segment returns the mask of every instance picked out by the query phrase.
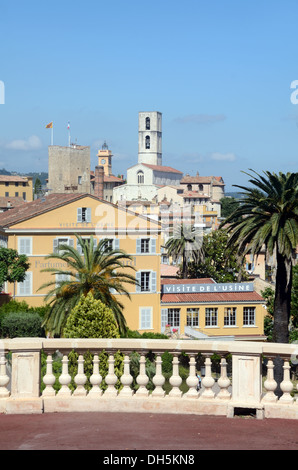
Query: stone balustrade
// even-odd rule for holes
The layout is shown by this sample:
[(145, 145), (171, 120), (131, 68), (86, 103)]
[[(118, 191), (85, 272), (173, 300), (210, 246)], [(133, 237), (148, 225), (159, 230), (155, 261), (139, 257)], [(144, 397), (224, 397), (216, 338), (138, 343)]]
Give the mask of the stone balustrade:
[[(201, 415), (218, 415), (233, 417), (236, 410), (255, 410), (256, 417), (298, 419), (298, 398), (294, 398), (294, 387), (290, 374), (290, 363), (296, 363), (298, 359), (298, 345), (260, 342), (176, 340), (124, 339), (63, 339), (18, 338), (0, 341), (0, 413), (39, 413), (77, 411), (91, 411), (170, 413), (185, 413)], [(169, 379), (170, 389), (167, 394), (164, 389), (165, 379), (162, 370), (162, 354), (167, 351), (172, 355), (172, 372)], [(284, 375), (281, 385), (282, 395), (279, 399), (275, 393), (277, 385), (274, 376), (274, 358), (278, 356), (282, 358)], [(181, 392), (182, 378), (179, 373), (179, 356), (183, 353), (189, 357), (188, 377), (186, 379), (187, 391)], [(205, 372), (202, 381), (202, 389), (197, 390), (198, 379), (196, 374), (198, 354), (203, 359)], [(149, 391), (149, 378), (146, 372), (146, 356), (149, 352), (153, 355), (155, 367)], [(77, 353), (77, 366), (73, 382), (69, 369), (69, 357), (71, 350)], [(138, 372), (134, 379), (131, 373), (131, 352), (138, 352)], [(216, 380), (212, 371), (212, 358), (214, 354), (220, 357), (220, 371)], [(107, 354), (107, 374), (103, 377), (100, 372), (100, 358), (103, 351)], [(85, 368), (85, 356), (87, 352), (91, 355), (92, 371), (88, 379)], [(120, 351), (122, 355), (122, 367), (120, 377), (116, 375), (115, 360)], [(61, 360), (61, 370), (54, 374), (53, 359), (58, 353)], [(262, 383), (262, 362), (266, 359), (267, 375)], [(46, 358), (45, 373), (41, 374), (41, 354)], [(231, 365), (231, 374), (227, 373), (227, 356)], [(57, 379), (60, 385), (56, 388)]]

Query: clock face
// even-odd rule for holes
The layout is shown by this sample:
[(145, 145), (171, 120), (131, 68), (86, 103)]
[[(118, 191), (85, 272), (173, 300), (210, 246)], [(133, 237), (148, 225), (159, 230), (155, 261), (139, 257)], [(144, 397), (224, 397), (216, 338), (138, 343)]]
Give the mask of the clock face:
[(106, 163), (105, 159), (102, 159), (101, 161), (101, 165), (102, 163), (103, 165)]

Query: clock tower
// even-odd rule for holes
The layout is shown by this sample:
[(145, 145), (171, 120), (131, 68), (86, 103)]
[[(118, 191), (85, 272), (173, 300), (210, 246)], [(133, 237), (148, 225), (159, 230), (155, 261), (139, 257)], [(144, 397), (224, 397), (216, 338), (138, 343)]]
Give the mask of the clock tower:
[(99, 150), (97, 155), (98, 157), (98, 165), (104, 167), (104, 174), (107, 176), (111, 176), (112, 172), (112, 153), (108, 148), (108, 147), (105, 141), (104, 143), (101, 150)]

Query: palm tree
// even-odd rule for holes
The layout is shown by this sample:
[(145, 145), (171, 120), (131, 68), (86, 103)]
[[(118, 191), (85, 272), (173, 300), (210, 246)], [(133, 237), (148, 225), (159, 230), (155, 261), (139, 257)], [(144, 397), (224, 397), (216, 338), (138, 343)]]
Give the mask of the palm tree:
[(182, 225), (175, 226), (172, 235), (166, 243), (165, 247), (167, 251), (168, 256), (173, 257), (174, 261), (177, 261), (182, 256), (182, 278), (187, 278), (188, 272), (188, 262), (197, 260), (202, 257), (202, 235), (201, 231), (197, 230), (192, 226)]
[(131, 297), (124, 284), (136, 284), (136, 278), (125, 270), (129, 268), (134, 270), (133, 266), (127, 266), (127, 261), (133, 258), (121, 250), (115, 250), (111, 248), (107, 239), (102, 239), (96, 246), (94, 238), (83, 239), (76, 234), (77, 244), (82, 250), (75, 249), (71, 246), (63, 244), (59, 245), (59, 252), (48, 255), (45, 259), (55, 259), (66, 263), (66, 268), (47, 268), (41, 272), (51, 272), (55, 278), (50, 282), (42, 285), (39, 289), (51, 288), (45, 297), (45, 302), (49, 301), (51, 307), (44, 319), (44, 326), (53, 335), (61, 335), (68, 315), (77, 303), (83, 293), (86, 296), (90, 291), (95, 299), (99, 299), (113, 311), (120, 333), (124, 334), (127, 329), (126, 321), (123, 312), (123, 305), (115, 293)]
[(228, 245), (237, 245), (239, 253), (250, 253), (257, 256), (265, 246), (266, 253), (276, 257), (276, 277), (274, 311), (274, 326), (273, 337), (275, 342), (287, 343), (289, 339), (288, 324), (289, 326), (292, 279), (292, 268), (295, 257), (298, 237), (298, 173), (277, 173), (264, 172), (265, 176), (261, 176), (252, 170), (256, 176), (247, 173), (252, 179), (248, 180), (254, 187), (235, 186), (244, 190), (244, 198), (240, 200), (240, 205), (224, 222), (230, 235)]

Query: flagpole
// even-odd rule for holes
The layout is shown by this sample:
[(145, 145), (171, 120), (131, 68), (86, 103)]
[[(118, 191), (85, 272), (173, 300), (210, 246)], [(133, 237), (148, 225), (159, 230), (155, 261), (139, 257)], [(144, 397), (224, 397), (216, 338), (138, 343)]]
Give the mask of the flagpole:
[(52, 124), (51, 133), (51, 144), (53, 147), (53, 126)]
[(70, 133), (70, 124), (68, 121), (68, 145), (70, 148), (70, 140), (71, 142)]

